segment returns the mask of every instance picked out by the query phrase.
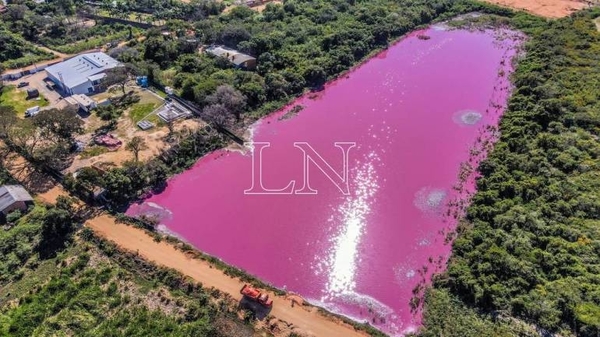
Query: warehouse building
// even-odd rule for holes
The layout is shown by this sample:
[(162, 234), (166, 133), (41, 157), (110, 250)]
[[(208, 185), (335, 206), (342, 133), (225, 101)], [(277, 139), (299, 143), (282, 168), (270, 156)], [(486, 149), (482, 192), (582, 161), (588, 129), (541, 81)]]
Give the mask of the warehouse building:
[(96, 52), (78, 55), (72, 58), (46, 68), (45, 70), (49, 79), (53, 81), (66, 95), (85, 94), (91, 94), (102, 91), (101, 81), (104, 77), (107, 70), (112, 69), (120, 65), (119, 62), (106, 54), (101, 52)]

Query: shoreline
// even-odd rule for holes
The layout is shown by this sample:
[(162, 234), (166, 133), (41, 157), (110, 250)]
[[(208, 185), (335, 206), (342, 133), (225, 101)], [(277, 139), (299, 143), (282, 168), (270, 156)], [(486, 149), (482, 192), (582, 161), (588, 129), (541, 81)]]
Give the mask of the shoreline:
[[(302, 105), (300, 102), (305, 99), (312, 99), (311, 95), (319, 95), (321, 91), (313, 92), (309, 91), (300, 96), (293, 99), (282, 108), (272, 112), (252, 123), (246, 130), (245, 134), (252, 133), (252, 131), (266, 121), (271, 122), (287, 114), (289, 110)], [(206, 258), (217, 260), (218, 264), (222, 264), (253, 279), (257, 280), (266, 285), (272, 290), (277, 291), (283, 291), (283, 290), (263, 281), (241, 269), (227, 263), (219, 258), (204, 253), (198, 248), (179, 238), (175, 237), (174, 242), (183, 241), (186, 250), (199, 253), (202, 259)], [(355, 71), (356, 71), (366, 63), (381, 55), (386, 53), (386, 49), (382, 49), (371, 52), (367, 58), (348, 70), (342, 73), (333, 80), (327, 83), (322, 90), (324, 90), (331, 86), (335, 86), (338, 80), (347, 79)], [(388, 46), (391, 47), (412, 36), (417, 36), (431, 28), (437, 23), (433, 23), (426, 28), (420, 28), (402, 36)], [(194, 165), (197, 165), (204, 157), (214, 155), (224, 151), (234, 151), (238, 152), (243, 148), (234, 144), (235, 149), (230, 145), (223, 149), (219, 149), (204, 156), (198, 159)], [(424, 283), (419, 285), (430, 285), (433, 275), (444, 271), (431, 268), (429, 273), (426, 272), (422, 275)], [(332, 312), (327, 308), (312, 304), (317, 307), (330, 314), (339, 317), (343, 317), (349, 320), (357, 322), (362, 322), (355, 318), (341, 314)], [(448, 27), (447, 30), (453, 30), (458, 29), (461, 27)], [(447, 255), (444, 259), (444, 265), (450, 257)], [(467, 195), (466, 200), (470, 199), (471, 195)], [(503, 29), (503, 27), (494, 27), (497, 29)], [(454, 21), (452, 20), (445, 20), (441, 22)], [(452, 229), (455, 230), (459, 223)], [(184, 247), (177, 247), (183, 250)], [(460, 181), (460, 176), (456, 178)], [(462, 201), (463, 207), (466, 207)], [(471, 161), (470, 157), (467, 161)]]
[(281, 297), (296, 296), (300, 296), (304, 301), (305, 305), (312, 307), (320, 311), (323, 316), (339, 320), (359, 330), (369, 333), (369, 336), (386, 336), (388, 335), (368, 323), (368, 321), (361, 321), (360, 319), (334, 312), (321, 305), (316, 304), (312, 301), (299, 294), (275, 286), (236, 266), (229, 264), (220, 258), (206, 253), (195, 247), (184, 239), (178, 237), (169, 233), (171, 232), (158, 231), (155, 226), (151, 228), (149, 223), (144, 223), (137, 218), (122, 214), (115, 218), (116, 224), (120, 224), (137, 229), (145, 235), (151, 237), (157, 242), (163, 242), (173, 247), (174, 249), (192, 259), (204, 262), (219, 270), (225, 275), (230, 278), (236, 279), (253, 284), (274, 294)]
[[(106, 215), (102, 215), (86, 221), (86, 226), (105, 239), (113, 242), (123, 250), (133, 252), (156, 264), (170, 268), (192, 278), (204, 287), (216, 289), (229, 294), (235, 298), (239, 297), (239, 290), (244, 283), (248, 283), (217, 268), (213, 267), (211, 261), (202, 260), (193, 254), (187, 254), (178, 247), (167, 241), (157, 240), (146, 233), (141, 229), (123, 224), (118, 224), (113, 217)], [(376, 331), (369, 331), (369, 326), (350, 322), (317, 306), (306, 304), (299, 308), (289, 306), (286, 297), (287, 293), (283, 295), (277, 294), (271, 290), (267, 290), (269, 294), (273, 299), (275, 304), (270, 314), (279, 320), (298, 327), (300, 333), (312, 333), (316, 336), (373, 336)], [(386, 336), (381, 332), (378, 336)]]

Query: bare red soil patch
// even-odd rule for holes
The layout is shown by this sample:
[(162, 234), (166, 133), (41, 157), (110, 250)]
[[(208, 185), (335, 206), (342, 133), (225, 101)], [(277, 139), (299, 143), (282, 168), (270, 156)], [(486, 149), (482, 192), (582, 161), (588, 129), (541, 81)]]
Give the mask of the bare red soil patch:
[(581, 0), (482, 0), (484, 1), (495, 4), (508, 7), (515, 9), (524, 10), (530, 13), (550, 18), (558, 18), (567, 16), (574, 12), (585, 8), (589, 6), (589, 2)]

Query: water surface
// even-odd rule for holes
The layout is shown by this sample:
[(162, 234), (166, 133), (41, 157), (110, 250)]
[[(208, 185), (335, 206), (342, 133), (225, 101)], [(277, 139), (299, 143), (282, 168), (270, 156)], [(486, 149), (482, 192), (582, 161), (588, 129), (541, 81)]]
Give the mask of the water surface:
[[(410, 301), (413, 289), (446, 260), (451, 248), (444, 243), (446, 232), (454, 227), (456, 210), (448, 202), (466, 198), (473, 189), (472, 176), (464, 163), (474, 166), (485, 152), (480, 152), (502, 113), (509, 91), (508, 77), (518, 35), (508, 31), (480, 31), (448, 30), (437, 26), (410, 35), (344, 77), (327, 85), (323, 91), (300, 98), (289, 107), (256, 123), (253, 128), (253, 141), (272, 144), (262, 151), (264, 186), (272, 189), (285, 187), (292, 180), (303, 185), (303, 155), (293, 142), (308, 142), (341, 176), (343, 167), (342, 151), (334, 146), (334, 142), (355, 142), (356, 146), (349, 151), (350, 195), (345, 195), (313, 165), (310, 172), (310, 186), (319, 192), (315, 195), (247, 195), (243, 192), (252, 186), (252, 153), (218, 151), (200, 159), (193, 168), (171, 179), (166, 191), (130, 208), (129, 214), (158, 214), (166, 228), (200, 249), (275, 285), (300, 294), (310, 301), (359, 320), (367, 320), (390, 335), (400, 335), (420, 325), (420, 312), (411, 313)], [(293, 107), (298, 105), (304, 107), (294, 118), (281, 118)]]

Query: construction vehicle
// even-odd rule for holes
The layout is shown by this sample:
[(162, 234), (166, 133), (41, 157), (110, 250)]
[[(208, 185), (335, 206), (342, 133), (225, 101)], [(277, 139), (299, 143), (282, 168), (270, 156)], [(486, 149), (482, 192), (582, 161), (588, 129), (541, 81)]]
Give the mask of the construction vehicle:
[(258, 290), (252, 287), (247, 284), (245, 284), (240, 291), (241, 294), (246, 297), (254, 301), (259, 303), (264, 306), (268, 308), (272, 307), (273, 301), (269, 298), (268, 294), (262, 293)]

